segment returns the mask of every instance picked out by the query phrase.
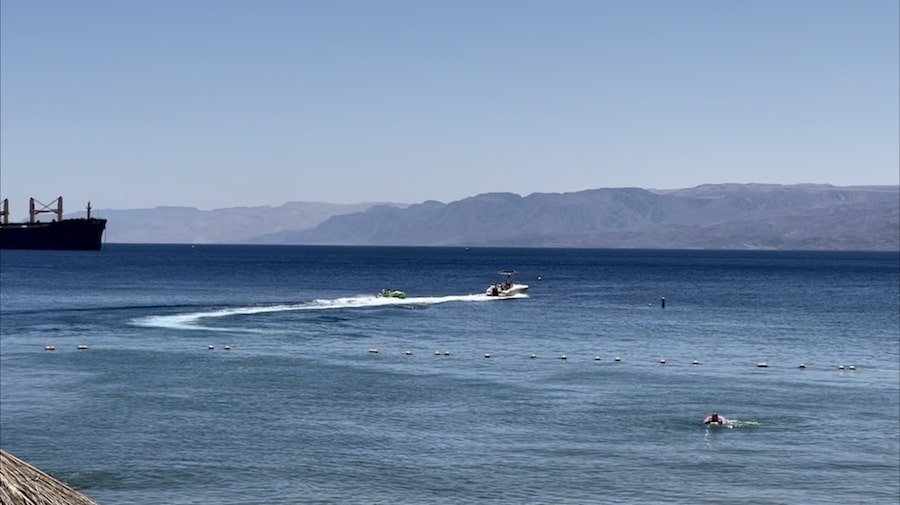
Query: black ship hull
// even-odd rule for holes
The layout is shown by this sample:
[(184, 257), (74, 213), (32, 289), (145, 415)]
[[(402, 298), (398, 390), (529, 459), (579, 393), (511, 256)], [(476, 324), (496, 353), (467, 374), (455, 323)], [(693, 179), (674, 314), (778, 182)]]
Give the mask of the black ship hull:
[(66, 250), (100, 250), (102, 246), (102, 237), (106, 224), (106, 219), (88, 218), (90, 219), (65, 219), (61, 221), (48, 222), (0, 224), (0, 249)]

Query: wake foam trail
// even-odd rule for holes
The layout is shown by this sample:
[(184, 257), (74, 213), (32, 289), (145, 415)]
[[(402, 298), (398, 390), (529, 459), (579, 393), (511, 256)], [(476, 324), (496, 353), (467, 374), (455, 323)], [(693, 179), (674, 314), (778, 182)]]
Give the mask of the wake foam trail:
[(358, 308), (413, 305), (433, 305), (451, 302), (479, 302), (506, 299), (529, 298), (526, 294), (503, 298), (492, 297), (482, 294), (470, 294), (433, 297), (408, 297), (404, 299), (386, 297), (364, 296), (345, 297), (334, 299), (319, 299), (293, 304), (282, 304), (266, 306), (254, 306), (227, 308), (206, 311), (167, 315), (154, 315), (137, 318), (131, 321), (135, 326), (188, 330), (238, 331), (250, 332), (254, 330), (243, 328), (206, 327), (200, 324), (201, 320), (236, 316), (298, 311), (321, 310), (336, 310)]

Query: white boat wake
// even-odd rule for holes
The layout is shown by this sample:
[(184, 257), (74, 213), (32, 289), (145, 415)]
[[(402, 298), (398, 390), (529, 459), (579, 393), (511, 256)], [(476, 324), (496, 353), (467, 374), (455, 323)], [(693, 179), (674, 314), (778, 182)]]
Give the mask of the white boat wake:
[(522, 294), (500, 298), (488, 296), (484, 294), (471, 294), (429, 297), (410, 297), (404, 298), (380, 297), (365, 295), (332, 299), (319, 299), (299, 303), (225, 308), (207, 311), (178, 314), (145, 316), (131, 320), (135, 326), (190, 330), (239, 331), (250, 332), (254, 330), (243, 328), (206, 327), (200, 324), (201, 320), (236, 316), (299, 311), (322, 310), (334, 310), (391, 306), (416, 305), (433, 305), (451, 302), (482, 302), (506, 299), (515, 299), (528, 298), (528, 294)]

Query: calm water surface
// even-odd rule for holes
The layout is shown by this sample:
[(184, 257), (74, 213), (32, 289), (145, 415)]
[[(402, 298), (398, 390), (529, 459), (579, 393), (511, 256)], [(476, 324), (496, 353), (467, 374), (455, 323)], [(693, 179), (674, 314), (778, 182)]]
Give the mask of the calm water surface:
[[(0, 446), (58, 477), (103, 504), (478, 503), (790, 503), (900, 503), (900, 261), (897, 253), (758, 252), (111, 245), (99, 253), (10, 251), (0, 253)], [(490, 300), (482, 292), (510, 267), (531, 287), (527, 298)], [(706, 428), (701, 421), (713, 409), (735, 421), (730, 428)], [(374, 293), (387, 286), (408, 292), (405, 300), (375, 298)]]

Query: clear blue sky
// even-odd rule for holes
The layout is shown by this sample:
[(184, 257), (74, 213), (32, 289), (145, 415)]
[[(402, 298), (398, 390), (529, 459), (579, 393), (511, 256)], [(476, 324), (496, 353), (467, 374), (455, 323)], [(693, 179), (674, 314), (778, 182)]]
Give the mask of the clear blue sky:
[(121, 209), (176, 205), (205, 209), (295, 201), (415, 203), (431, 199), (447, 202), (485, 192), (564, 192), (603, 187), (679, 188), (719, 182), (824, 183), (839, 185), (900, 185), (900, 14), (897, 0), (633, 0), (140, 0), (1, 0), (0, 5), (0, 193), (21, 216), (31, 196), (45, 202), (63, 194), (69, 212), (92, 200), (95, 207)]

